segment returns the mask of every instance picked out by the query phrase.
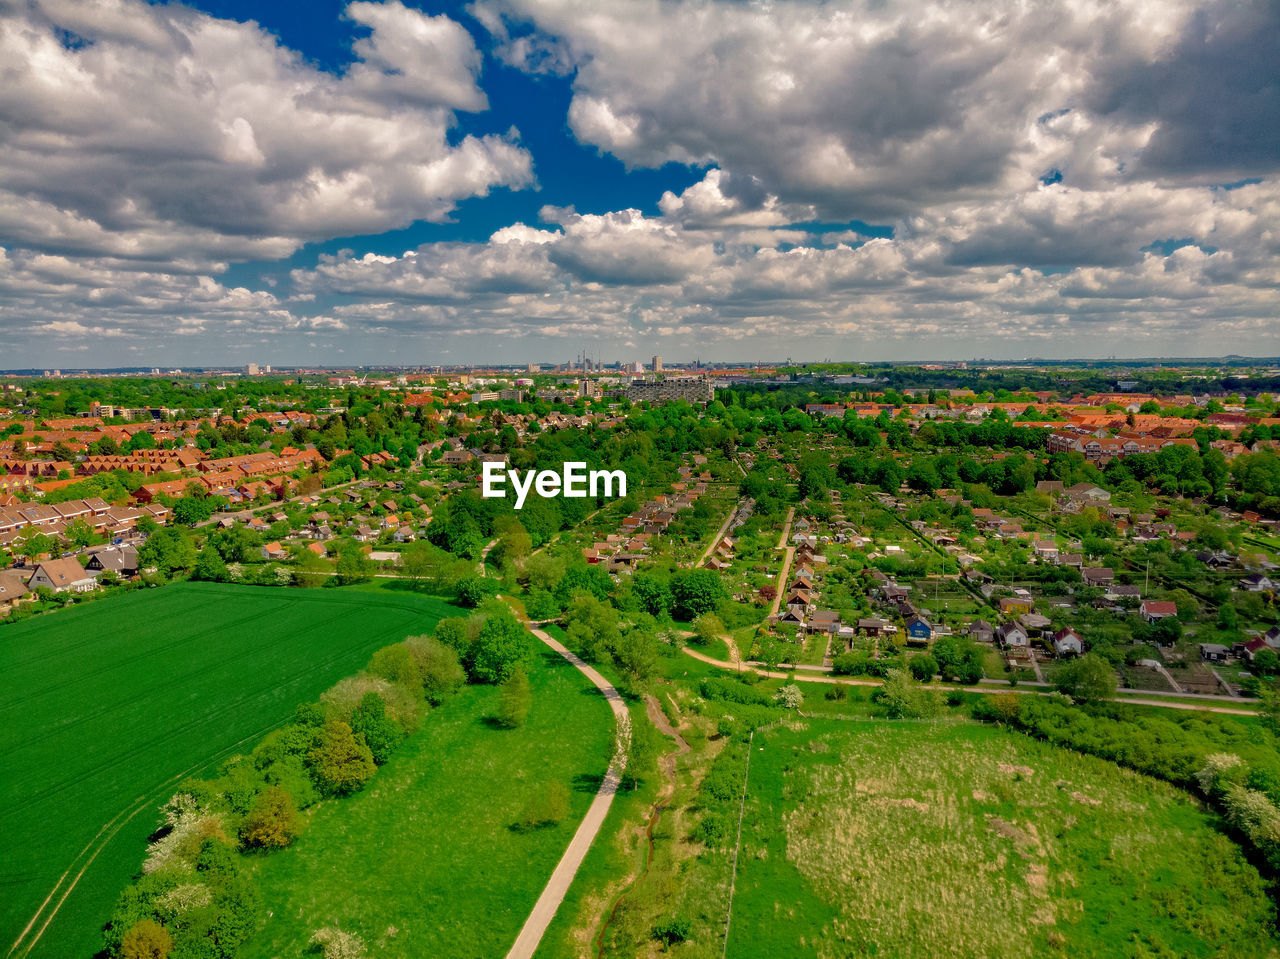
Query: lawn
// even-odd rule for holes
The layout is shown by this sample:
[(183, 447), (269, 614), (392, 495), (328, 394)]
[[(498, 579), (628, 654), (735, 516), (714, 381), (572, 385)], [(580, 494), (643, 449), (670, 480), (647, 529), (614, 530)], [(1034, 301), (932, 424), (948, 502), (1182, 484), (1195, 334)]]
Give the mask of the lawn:
[(893, 955), (897, 957), (972, 956), (1014, 959), (1050, 954), (1093, 956), (1275, 956), (1271, 906), (1257, 873), (1200, 807), (1169, 785), (991, 727), (966, 724), (839, 723), (812, 720), (755, 736), (727, 955), (732, 957)]
[[(363, 792), (340, 803), (323, 803), (310, 814), (303, 834), (293, 848), (258, 861), (256, 872), (271, 918), (239, 954), (245, 959), (301, 955), (314, 929), (334, 924), (361, 937), (379, 957), (501, 956), (510, 947), (595, 794), (613, 748), (613, 721), (602, 695), (558, 654), (541, 653), (531, 674), (534, 702), (525, 726), (512, 731), (489, 723), (499, 691), (494, 687), (470, 687), (434, 711)], [(524, 832), (511, 828), (532, 796), (548, 783), (561, 783), (570, 788), (570, 813), (560, 824)]]
[(181, 778), (254, 743), (266, 731), (287, 719), (296, 707), (364, 665), (373, 649), (430, 630), (438, 619), (456, 610), (444, 601), (425, 596), (330, 589), (306, 590), (189, 583), (133, 592), (0, 628), (0, 672), (6, 679), (0, 695), (0, 833), (8, 837), (0, 866), (0, 931), (7, 949), (57, 886), (33, 931), (37, 933), (74, 879), (79, 879), (30, 955), (70, 959), (92, 955), (100, 945), (100, 931), (119, 893), (141, 862), (146, 837), (157, 825), (155, 810)]

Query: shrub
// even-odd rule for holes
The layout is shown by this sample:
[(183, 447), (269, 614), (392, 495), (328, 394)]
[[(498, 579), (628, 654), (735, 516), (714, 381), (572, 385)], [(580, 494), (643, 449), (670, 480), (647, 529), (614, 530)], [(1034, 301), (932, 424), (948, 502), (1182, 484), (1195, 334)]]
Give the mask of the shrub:
[(121, 959), (166, 959), (173, 947), (173, 940), (166, 928), (152, 919), (142, 919), (127, 931), (121, 941), (120, 952)]
[(701, 692), (704, 698), (748, 705), (771, 705), (774, 699), (768, 692), (753, 688), (735, 680), (721, 677), (712, 677), (703, 680), (701, 684)]
[(685, 918), (669, 918), (654, 926), (652, 933), (653, 938), (663, 944), (665, 950), (673, 944), (687, 941), (691, 932), (691, 922)]
[(265, 850), (283, 848), (290, 845), (300, 832), (301, 824), (293, 797), (284, 789), (273, 785), (261, 793), (239, 828), (239, 837), (246, 847)]
[(387, 716), (385, 700), (375, 692), (368, 692), (362, 699), (359, 705), (352, 713), (350, 723), (352, 732), (363, 739), (377, 765), (384, 764), (405, 739), (405, 733), (399, 725)]
[(325, 795), (341, 795), (359, 790), (372, 776), (376, 769), (371, 752), (366, 744), (356, 738), (350, 726), (346, 723), (335, 720), (325, 724), (314, 747), (308, 752), (308, 764), (316, 781), (317, 788)]
[(531, 688), (527, 674), (523, 668), (514, 670), (502, 683), (496, 712), (494, 718), (498, 725), (509, 729), (518, 728), (524, 724), (531, 706), (532, 696)]

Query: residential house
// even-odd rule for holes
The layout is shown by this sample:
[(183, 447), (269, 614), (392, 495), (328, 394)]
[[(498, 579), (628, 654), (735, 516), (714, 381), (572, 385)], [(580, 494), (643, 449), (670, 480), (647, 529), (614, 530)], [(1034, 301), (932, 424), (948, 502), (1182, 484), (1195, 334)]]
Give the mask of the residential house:
[(1140, 614), (1149, 624), (1162, 619), (1177, 616), (1177, 610), (1176, 603), (1172, 601), (1164, 601), (1144, 600), (1140, 607)]
[(922, 643), (927, 644), (933, 638), (933, 628), (929, 622), (922, 617), (918, 616), (907, 622), (905, 629), (908, 643)]
[(286, 552), (282, 545), (278, 542), (272, 542), (264, 545), (260, 550), (264, 559), (269, 560), (282, 560), (286, 558)]
[(42, 587), (50, 589), (56, 593), (69, 592), (87, 592), (99, 587), (93, 575), (87, 572), (74, 557), (44, 561), (38, 565), (27, 584), (29, 589), (34, 590)]
[(1230, 652), (1227, 646), (1221, 644), (1207, 643), (1200, 643), (1199, 648), (1202, 661), (1211, 662), (1223, 662), (1227, 660)]
[(995, 630), (995, 638), (999, 645), (1008, 650), (1015, 651), (1025, 651), (1029, 644), (1029, 638), (1023, 628), (1015, 623), (1004, 623)]
[(1083, 644), (1081, 639), (1075, 631), (1069, 628), (1063, 628), (1053, 634), (1053, 645), (1055, 654), (1060, 657), (1072, 655), (1079, 656), (1083, 650)]
[(981, 619), (976, 619), (969, 624), (967, 632), (970, 638), (976, 642), (990, 642), (994, 639), (995, 628), (992, 624)]
[(1081, 570), (1081, 575), (1084, 585), (1091, 587), (1106, 587), (1114, 581), (1114, 572), (1112, 568), (1098, 567), (1088, 567)]
[(97, 550), (93, 552), (85, 566), (86, 571), (98, 574), (110, 572), (122, 577), (130, 577), (136, 575), (139, 567), (136, 547), (129, 545), (120, 545)]

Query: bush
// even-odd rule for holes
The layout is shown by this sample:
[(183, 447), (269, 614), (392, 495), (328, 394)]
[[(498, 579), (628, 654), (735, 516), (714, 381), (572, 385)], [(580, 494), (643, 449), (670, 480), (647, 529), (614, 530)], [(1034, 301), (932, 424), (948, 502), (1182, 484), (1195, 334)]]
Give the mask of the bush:
[(489, 598), (497, 594), (501, 588), (498, 581), (490, 578), (477, 575), (470, 575), (460, 580), (457, 586), (457, 598), (462, 605), (473, 608), (479, 607)]
[(239, 838), (248, 848), (268, 850), (288, 847), (301, 831), (301, 823), (293, 797), (284, 789), (278, 786), (272, 786), (259, 795), (248, 815), (239, 828)]
[(908, 663), (908, 669), (914, 679), (922, 683), (930, 683), (938, 671), (938, 664), (932, 655), (925, 653), (911, 658)]
[(351, 715), (350, 724), (353, 733), (364, 741), (376, 765), (383, 765), (406, 738), (402, 728), (387, 716), (385, 700), (374, 691), (365, 694), (360, 703)]
[(499, 698), (494, 720), (498, 725), (508, 729), (517, 728), (524, 724), (531, 706), (532, 694), (528, 677), (524, 669), (520, 668), (512, 672), (501, 684)]
[(325, 724), (314, 747), (308, 752), (308, 763), (319, 790), (326, 795), (342, 795), (357, 791), (372, 777), (376, 769), (372, 754), (368, 746), (356, 738), (350, 726), (346, 723), (334, 720)]
[(120, 952), (121, 959), (166, 959), (173, 947), (173, 941), (166, 927), (151, 919), (142, 919), (127, 931), (121, 941)]
[(766, 691), (758, 690), (732, 679), (717, 677), (712, 677), (703, 680), (701, 684), (701, 692), (704, 698), (748, 705), (773, 705), (773, 697)]
[(416, 661), (424, 695), (428, 702), (436, 706), (457, 691), (466, 682), (466, 675), (460, 663), (457, 650), (439, 640), (423, 636), (407, 638), (403, 643)]
[(661, 922), (652, 929), (652, 937), (663, 944), (665, 950), (673, 944), (687, 941), (691, 932), (691, 924), (689, 920), (684, 918), (669, 918)]

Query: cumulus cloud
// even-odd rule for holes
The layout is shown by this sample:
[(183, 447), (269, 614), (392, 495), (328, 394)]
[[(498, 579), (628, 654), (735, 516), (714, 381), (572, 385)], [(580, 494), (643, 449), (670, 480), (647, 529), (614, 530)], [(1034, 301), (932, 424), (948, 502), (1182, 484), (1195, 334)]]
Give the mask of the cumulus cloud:
[(320, 71), (255, 24), (219, 19), (182, 7), (118, 0), (89, 5), (56, 0), (29, 0), (0, 8), (0, 183), (0, 236), (43, 250), (144, 258), (183, 257), (206, 262), (285, 256), (307, 240), (381, 232), (420, 220), (444, 220), (457, 202), (500, 186), (521, 187), (532, 183), (531, 157), (511, 136), (467, 136), (450, 143), (455, 110), (484, 110), (487, 100), (476, 82), (482, 60), (468, 32), (446, 16), (431, 17), (397, 3), (351, 3), (346, 14), (371, 33), (355, 43), (356, 62), (340, 76)]
[(1027, 188), (1054, 169), (1076, 186), (1191, 167), (1229, 180), (1274, 165), (1280, 153), (1277, 6), (1269, 0), (1153, 3), (1139, 0), (1102, 6), (1054, 0), (1038, 4), (896, 2), (749, 4), (725, 2), (613, 3), (585, 15), (574, 0), (485, 0), (482, 21), (494, 30), (499, 53), (521, 69), (539, 70), (519, 53), (531, 45), (556, 51), (542, 58), (575, 68), (569, 123), (579, 139), (638, 167), (672, 162), (716, 166), (786, 202), (815, 204), (825, 216), (870, 219), (906, 215), (928, 205), (979, 198)]

